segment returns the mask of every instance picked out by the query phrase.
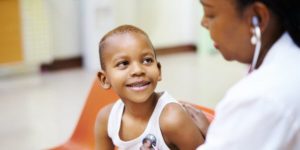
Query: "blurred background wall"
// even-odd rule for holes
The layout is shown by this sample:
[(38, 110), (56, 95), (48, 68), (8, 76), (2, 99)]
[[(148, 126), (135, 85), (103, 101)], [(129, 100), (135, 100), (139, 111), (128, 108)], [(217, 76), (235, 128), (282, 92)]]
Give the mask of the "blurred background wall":
[(89, 1), (82, 1), (81, 9), (83, 13), (82, 20), (84, 20), (82, 25), (83, 29), (83, 35), (84, 39), (83, 48), (85, 58), (84, 63), (86, 68), (95, 69), (98, 67), (98, 58), (94, 58), (98, 52), (93, 50), (97, 48), (99, 40), (103, 35), (105, 33), (117, 25), (126, 24), (132, 24), (141, 28), (147, 32), (156, 48), (165, 48), (183, 45), (196, 45), (197, 41), (197, 30), (199, 23), (196, 11), (199, 9), (196, 1), (168, 0), (154, 0), (150, 1), (146, 0), (100, 0), (96, 1), (91, 0)]
[[(13, 2), (15, 6), (14, 9), (2, 9), (3, 14), (8, 14), (13, 13), (18, 15), (10, 17), (20, 22), (9, 22), (8, 18), (3, 17), (3, 22), (2, 26), (7, 26), (14, 25), (22, 34), (18, 33), (21, 40), (14, 42), (20, 45), (17, 49), (21, 50), (24, 60), (19, 59), (18, 61), (6, 62), (2, 62), (1, 66), (13, 63), (18, 62), (18, 64), (34, 65), (44, 63), (48, 63), (54, 60), (58, 60), (84, 56), (84, 66), (88, 69), (98, 69), (98, 63), (97, 50), (98, 42), (103, 35), (105, 33), (117, 25), (126, 24), (133, 24), (143, 29), (148, 33), (156, 48), (163, 48), (189, 44), (197, 45), (197, 30), (199, 26), (199, 15), (197, 15), (198, 7), (197, 1), (166, 0), (162, 1), (156, 0), (151, 1), (143, 0), (49, 0), (1, 0), (1, 6), (4, 8), (10, 8)], [(7, 48), (2, 47), (1, 52), (8, 51)], [(1, 36), (5, 37), (11, 34), (7, 32)]]
[[(186, 1), (178, 0), (77, 0), (0, 0), (1, 14), (1, 43), (0, 52), (1, 56), (0, 65), (0, 76), (5, 76), (28, 73), (36, 73), (61, 67), (83, 66), (87, 70), (91, 70), (95, 71), (99, 69), (98, 47), (98, 43), (100, 39), (106, 32), (119, 25), (124, 24), (133, 24), (145, 30), (149, 35), (153, 43), (157, 50), (164, 49), (171, 52), (173, 47), (188, 47), (193, 50), (199, 59), (199, 79), (203, 84), (199, 85), (201, 90), (199, 94), (203, 99), (221, 99), (221, 93), (216, 96), (215, 92), (222, 93), (239, 78), (246, 71), (245, 66), (235, 63), (228, 63), (222, 57), (214, 48), (207, 31), (200, 26), (200, 21), (202, 14), (202, 9), (198, 1), (194, 0), (188, 0)], [(212, 83), (219, 83), (218, 88)], [(225, 76), (226, 80), (222, 77)]]

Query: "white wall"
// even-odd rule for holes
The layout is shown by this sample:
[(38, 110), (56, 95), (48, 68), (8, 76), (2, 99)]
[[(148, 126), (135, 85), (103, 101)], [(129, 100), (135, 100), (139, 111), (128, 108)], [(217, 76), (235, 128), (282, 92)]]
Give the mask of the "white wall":
[(194, 9), (194, 1), (188, 0), (187, 1), (183, 0), (150, 0), (152, 1), (143, 0), (140, 4), (141, 6), (138, 10), (138, 24), (146, 30), (149, 34), (152, 39), (153, 43), (158, 47), (167, 47), (185, 44), (196, 44), (196, 35), (195, 31), (198, 29), (194, 26), (198, 20), (195, 16)]
[(45, 1), (48, 12), (50, 22), (52, 38), (53, 44), (51, 53), (55, 59), (62, 59), (79, 56), (81, 55), (80, 38), (80, 31), (79, 24), (80, 20), (79, 5), (79, 1), (77, 0), (43, 0)]
[(197, 93), (200, 101), (196, 102), (202, 104), (215, 107), (212, 104), (217, 104), (225, 95), (228, 90), (242, 78), (247, 75), (248, 66), (237, 62), (229, 62), (224, 59), (222, 55), (218, 53), (212, 54), (205, 54), (199, 54), (198, 58), (199, 57), (197, 65), (198, 65), (198, 84), (199, 82), (198, 89), (199, 89)]
[(139, 3), (145, 1), (143, 0), (113, 0), (113, 7), (115, 14), (115, 21), (116, 25), (129, 24), (137, 25), (138, 19), (138, 14), (143, 12), (140, 12), (138, 11)]
[(116, 25), (127, 24), (132, 24), (137, 26), (141, 28), (146, 31), (149, 35), (155, 47), (168, 47), (180, 45), (185, 44), (196, 44), (197, 38), (197, 33), (194, 31), (198, 28), (194, 25), (198, 24), (197, 14), (195, 13), (197, 1), (187, 0), (189, 1), (177, 0), (138, 0), (116, 0)]
[(102, 36), (108, 31), (112, 29), (115, 25), (115, 16), (114, 12), (113, 1), (109, 0), (81, 0), (80, 3), (80, 10), (82, 15), (81, 19), (82, 43), (82, 47), (84, 62), (84, 67), (88, 70), (96, 71), (100, 69), (100, 66), (98, 50), (99, 42)]
[(198, 28), (199, 20), (195, 14), (197, 2), (195, 1), (169, 0), (125, 0), (81, 0), (80, 8), (82, 16), (81, 20), (82, 22), (81, 27), (82, 33), (84, 63), (86, 68), (89, 70), (99, 70), (98, 46), (98, 42), (103, 35), (114, 27), (124, 24), (132, 24), (137, 26), (146, 31), (149, 35), (155, 47), (168, 47), (186, 44), (197, 44), (197, 32), (195, 32)]

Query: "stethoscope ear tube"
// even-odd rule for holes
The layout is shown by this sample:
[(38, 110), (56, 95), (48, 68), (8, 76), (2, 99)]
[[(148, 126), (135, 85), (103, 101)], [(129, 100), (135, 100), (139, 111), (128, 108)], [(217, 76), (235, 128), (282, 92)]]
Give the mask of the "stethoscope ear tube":
[(252, 60), (250, 71), (251, 72), (255, 69), (259, 55), (261, 48), (261, 33), (258, 23), (258, 19), (259, 18), (255, 17), (252, 19), (254, 20), (253, 23), (255, 27), (254, 28), (252, 31), (253, 35), (251, 39), (251, 42), (254, 46), (255, 44), (255, 49), (254, 54)]

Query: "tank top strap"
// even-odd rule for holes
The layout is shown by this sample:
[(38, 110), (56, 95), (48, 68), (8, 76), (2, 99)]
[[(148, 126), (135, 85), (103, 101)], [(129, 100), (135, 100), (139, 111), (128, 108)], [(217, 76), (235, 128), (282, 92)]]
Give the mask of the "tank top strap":
[(163, 93), (159, 99), (157, 103), (154, 111), (151, 117), (151, 119), (156, 119), (154, 120), (158, 121), (161, 114), (165, 106), (170, 103), (175, 103), (179, 104), (177, 100), (171, 96), (168, 92), (164, 91), (166, 92), (163, 92)]
[(119, 133), (119, 129), (121, 124), (122, 116), (124, 109), (124, 104), (122, 100), (120, 99), (118, 100), (117, 100), (113, 106), (109, 116), (108, 123), (107, 127), (108, 135), (113, 141), (116, 140), (115, 137), (118, 137)]

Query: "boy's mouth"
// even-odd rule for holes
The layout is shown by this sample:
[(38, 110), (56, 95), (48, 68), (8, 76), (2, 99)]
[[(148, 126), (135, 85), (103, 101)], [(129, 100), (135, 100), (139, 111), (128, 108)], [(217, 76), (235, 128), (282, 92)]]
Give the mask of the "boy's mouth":
[(126, 85), (126, 86), (135, 91), (140, 91), (146, 89), (151, 82), (147, 81), (136, 81), (138, 82), (134, 82)]

